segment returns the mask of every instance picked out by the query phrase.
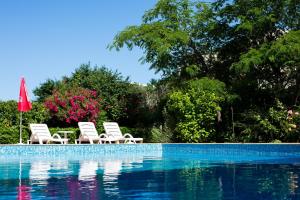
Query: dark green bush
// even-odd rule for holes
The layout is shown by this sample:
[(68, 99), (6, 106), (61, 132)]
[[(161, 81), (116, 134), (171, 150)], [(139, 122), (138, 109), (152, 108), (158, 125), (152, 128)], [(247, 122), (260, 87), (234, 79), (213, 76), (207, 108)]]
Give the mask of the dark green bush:
[[(238, 141), (247, 142), (272, 142), (276, 141), (289, 142), (299, 142), (299, 124), (300, 116), (296, 114), (289, 118), (287, 114), (287, 109), (281, 102), (277, 100), (275, 104), (266, 110), (254, 109), (249, 110), (242, 113), (239, 121), (235, 122), (236, 131), (240, 133), (236, 138)], [(295, 114), (297, 111), (295, 109)]]
[[(0, 101), (0, 144), (14, 144), (19, 143), (19, 129), (20, 117), (20, 113), (17, 109), (17, 101), (10, 100), (12, 101)], [(50, 118), (44, 107), (42, 103), (33, 102), (32, 111), (22, 113), (22, 137), (23, 143), (26, 143), (30, 135), (29, 126), (30, 123), (44, 123)]]
[[(9, 128), (13, 126), (19, 126), (20, 120), (20, 113), (17, 109), (17, 102), (15, 101), (4, 101), (0, 102), (0, 127), (4, 127)], [(43, 123), (49, 119), (49, 117), (50, 117), (43, 104), (35, 102), (33, 102), (32, 104), (32, 108), (33, 109), (28, 112), (23, 112), (22, 115), (22, 122), (23, 126), (27, 126), (31, 123)]]
[(160, 128), (153, 127), (150, 131), (151, 135), (149, 142), (154, 143), (171, 143), (173, 138), (173, 135), (171, 131), (169, 130), (164, 129)]
[[(226, 96), (226, 92), (224, 90), (225, 85), (219, 81), (218, 81), (205, 78), (194, 81), (188, 82), (187, 86), (182, 89), (172, 92), (169, 96), (168, 101), (166, 105), (166, 115), (169, 127), (176, 133), (176, 137), (179, 142), (192, 142), (194, 143), (215, 141), (214, 135), (216, 135), (216, 126), (217, 112), (221, 110), (220, 104), (223, 102)], [(223, 90), (223, 93), (219, 92)]]
[[(4, 127), (0, 127), (0, 144), (15, 144), (19, 143), (19, 127), (10, 127), (8, 128)], [(22, 134), (22, 141), (23, 143), (27, 143), (28, 137), (29, 139), (29, 134), (28, 129), (24, 128), (23, 127)]]

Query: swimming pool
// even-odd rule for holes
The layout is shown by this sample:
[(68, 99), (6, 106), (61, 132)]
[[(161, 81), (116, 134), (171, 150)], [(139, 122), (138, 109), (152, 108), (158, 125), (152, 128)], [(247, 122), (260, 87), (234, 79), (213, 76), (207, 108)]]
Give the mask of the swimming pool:
[(300, 199), (299, 179), (300, 173), (300, 145), (296, 144), (169, 144), (141, 144), (135, 145), (128, 144), (124, 145), (12, 145), (0, 146), (0, 199), (144, 199), (252, 199)]

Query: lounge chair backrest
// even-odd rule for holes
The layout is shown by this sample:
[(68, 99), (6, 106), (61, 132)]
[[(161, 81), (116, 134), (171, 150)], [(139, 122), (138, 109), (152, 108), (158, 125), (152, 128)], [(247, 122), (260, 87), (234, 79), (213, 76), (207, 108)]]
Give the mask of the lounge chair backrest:
[(78, 124), (80, 131), (82, 135), (85, 135), (91, 138), (99, 138), (98, 133), (95, 127), (94, 123), (90, 122), (79, 122)]
[(103, 124), (106, 134), (111, 135), (113, 135), (115, 137), (123, 137), (122, 133), (119, 127), (118, 123), (114, 122), (104, 122)]
[(30, 124), (30, 128), (33, 135), (33, 136), (43, 140), (47, 140), (52, 138), (51, 134), (48, 128), (47, 124)]

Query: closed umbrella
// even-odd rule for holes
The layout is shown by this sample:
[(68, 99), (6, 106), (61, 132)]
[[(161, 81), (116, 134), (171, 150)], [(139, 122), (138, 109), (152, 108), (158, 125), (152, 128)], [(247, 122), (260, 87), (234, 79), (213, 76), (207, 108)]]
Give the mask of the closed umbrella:
[(25, 83), (25, 79), (22, 77), (21, 79), (20, 92), (18, 106), (18, 111), (20, 111), (20, 133), (19, 144), (22, 144), (22, 113), (31, 110), (32, 106), (30, 101), (28, 95)]

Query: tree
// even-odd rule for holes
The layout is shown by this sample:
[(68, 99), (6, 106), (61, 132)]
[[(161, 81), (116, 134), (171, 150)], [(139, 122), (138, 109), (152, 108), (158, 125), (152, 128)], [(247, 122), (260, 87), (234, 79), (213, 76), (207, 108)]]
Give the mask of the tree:
[[(182, 91), (186, 86), (186, 82), (205, 77), (221, 81), (226, 84), (226, 90), (236, 96), (229, 95), (228, 100), (222, 105), (225, 111), (225, 118), (233, 124), (236, 117), (240, 118), (242, 115), (233, 116), (236, 112), (245, 114), (253, 107), (257, 107), (261, 110), (267, 111), (276, 104), (277, 98), (286, 104), (299, 104), (299, 57), (298, 52), (299, 40), (296, 33), (300, 27), (300, 2), (296, 0), (265, 1), (261, 0), (219, 0), (209, 3), (204, 3), (199, 0), (159, 0), (155, 6), (144, 14), (141, 25), (127, 27), (115, 36), (114, 40), (110, 47), (119, 50), (125, 46), (130, 49), (138, 47), (144, 50), (145, 55), (141, 61), (151, 63), (151, 68), (163, 73), (163, 79), (159, 82), (167, 85), (168, 91), (177, 90)], [(172, 98), (179, 96), (186, 99), (185, 93), (178, 92)], [(229, 107), (233, 109), (229, 113)]]
[[(263, 100), (270, 99), (270, 98), (284, 100), (290, 105), (297, 104), (299, 103), (300, 89), (300, 31), (291, 31), (275, 41), (269, 43), (265, 43), (257, 49), (252, 48), (245, 54), (243, 54), (238, 62), (233, 64), (232, 68), (237, 74), (235, 81), (240, 81), (240, 87), (246, 88), (247, 87), (251, 87), (257, 91), (255, 93), (265, 97)], [(245, 84), (241, 84), (242, 81)]]
[(121, 118), (125, 116), (126, 112), (124, 112), (126, 103), (125, 101), (125, 97), (128, 93), (128, 89), (130, 85), (128, 78), (124, 78), (121, 74), (116, 71), (114, 72), (104, 67), (98, 67), (96, 66), (92, 68), (89, 64), (83, 64), (69, 77), (65, 77), (61, 80), (57, 81), (48, 80), (39, 87), (35, 89), (35, 95), (38, 95), (38, 99), (42, 100), (51, 95), (52, 95), (53, 91), (59, 91), (61, 87), (65, 90), (71, 91), (77, 88), (83, 88), (95, 91), (99, 97), (103, 99), (101, 103), (104, 109), (105, 108), (107, 112), (107, 117), (112, 120), (117, 121)]
[(153, 9), (147, 11), (143, 17), (143, 23), (138, 26), (129, 26), (115, 37), (111, 48), (115, 48), (118, 50), (125, 45), (131, 50), (135, 45), (145, 50), (145, 57), (142, 58), (142, 61), (152, 63), (150, 68), (163, 73), (165, 77), (173, 76), (188, 79), (199, 74), (204, 75), (209, 74), (211, 55), (211, 43), (210, 39), (206, 36), (208, 31), (211, 27), (210, 17), (212, 16), (212, 11), (207, 4), (199, 2), (191, 2), (187, 0), (160, 0)]
[(300, 3), (296, 0), (266, 1), (258, 0), (237, 0), (233, 1), (225, 0), (219, 0), (214, 3), (204, 3), (198, 0), (193, 1), (185, 0), (160, 0), (153, 9), (146, 12), (141, 25), (128, 27), (115, 36), (113, 43), (110, 47), (118, 50), (126, 45), (130, 50), (135, 46), (144, 49), (145, 55), (141, 61), (151, 63), (151, 68), (163, 73), (165, 77), (175, 77), (181, 80), (189, 79), (195, 77), (200, 77), (207, 76), (216, 78), (228, 84), (230, 81), (230, 67), (233, 63), (238, 61), (241, 54), (245, 53), (251, 48), (256, 48), (265, 42), (269, 42), (275, 40), (289, 30), (298, 30), (300, 26)]

